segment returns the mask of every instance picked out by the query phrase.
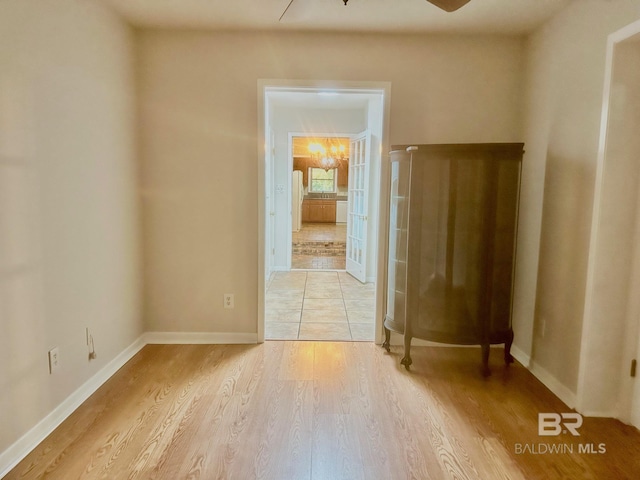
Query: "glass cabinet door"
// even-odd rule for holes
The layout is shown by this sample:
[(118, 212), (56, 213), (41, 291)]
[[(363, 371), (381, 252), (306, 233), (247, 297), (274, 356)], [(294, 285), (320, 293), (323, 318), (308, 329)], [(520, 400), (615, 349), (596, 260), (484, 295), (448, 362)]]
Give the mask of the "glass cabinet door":
[(405, 322), (406, 310), (407, 266), (408, 218), (410, 175), (410, 154), (404, 151), (391, 152), (391, 177), (390, 210), (389, 241), (387, 308), (387, 319), (395, 324), (397, 328), (402, 328)]

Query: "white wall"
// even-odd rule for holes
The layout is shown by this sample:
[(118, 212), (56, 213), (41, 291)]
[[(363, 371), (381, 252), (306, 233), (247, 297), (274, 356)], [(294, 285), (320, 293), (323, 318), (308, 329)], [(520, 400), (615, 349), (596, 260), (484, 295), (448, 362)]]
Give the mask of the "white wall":
[[(518, 253), (517, 296), (515, 320), (516, 346), (532, 358), (533, 369), (543, 376), (568, 403), (574, 402), (577, 385), (584, 307), (588, 255), (604, 81), (607, 35), (636, 19), (640, 16), (639, 1), (605, 2), (597, 0), (582, 0), (572, 3), (530, 37), (527, 46), (525, 109), (525, 154)], [(538, 278), (531, 274), (537, 266)]]
[[(442, 142), (502, 142), (521, 141), (521, 97), (523, 41), (518, 37), (385, 35), (297, 33), (220, 33), (141, 31), (139, 36), (142, 139), (142, 182), (144, 198), (145, 304), (145, 322), (150, 331), (257, 332), (258, 238), (257, 160), (256, 155), (258, 115), (257, 79), (320, 79), (391, 82), (390, 142), (394, 144)], [(235, 292), (235, 310), (223, 310), (222, 294)]]
[[(92, 1), (61, 1), (2, 0), (0, 8), (0, 454), (59, 405), (66, 398), (142, 334), (136, 179), (135, 108), (132, 42), (131, 32), (121, 21)], [(59, 346), (61, 367), (57, 375), (49, 375), (47, 351)], [(85, 338), (85, 326), (92, 330), (98, 358), (90, 363)]]

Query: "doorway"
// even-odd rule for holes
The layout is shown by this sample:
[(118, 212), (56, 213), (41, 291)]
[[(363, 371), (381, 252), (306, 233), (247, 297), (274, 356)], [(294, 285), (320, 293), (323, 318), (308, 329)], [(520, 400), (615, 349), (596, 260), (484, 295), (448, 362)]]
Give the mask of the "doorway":
[(348, 188), (349, 184), (350, 136), (346, 134), (331, 136), (311, 134), (290, 134), (292, 174), (291, 270), (346, 270)]
[[(384, 272), (378, 269), (381, 248), (386, 247), (386, 238), (379, 230), (381, 212), (380, 205), (387, 202), (384, 185), (385, 171), (382, 160), (382, 151), (387, 148), (385, 123), (387, 118), (389, 85), (384, 84), (372, 89), (370, 83), (364, 86), (344, 85), (340, 87), (275, 85), (264, 82), (259, 87), (263, 100), (264, 113), (260, 133), (271, 132), (273, 143), (269, 142), (267, 155), (260, 151), (262, 157), (271, 157), (271, 162), (261, 158), (260, 186), (266, 190), (265, 179), (272, 178), (271, 211), (266, 203), (269, 197), (264, 190), (260, 200), (265, 200), (264, 215), (260, 224), (262, 237), (260, 246), (266, 250), (265, 238), (274, 238), (270, 252), (263, 251), (259, 257), (261, 272), (258, 280), (265, 280), (259, 287), (259, 306), (258, 337), (260, 342), (265, 339), (344, 340), (380, 341), (382, 298), (379, 279), (383, 278)], [(294, 248), (292, 222), (293, 158), (291, 154), (293, 133), (308, 137), (315, 132), (324, 132), (326, 138), (353, 137), (364, 130), (371, 131), (371, 171), (367, 180), (366, 191), (374, 191), (367, 212), (368, 225), (356, 232), (365, 236), (371, 248), (368, 253), (360, 251), (360, 259), (367, 268), (362, 282), (347, 273), (342, 266), (330, 269), (309, 267), (296, 269), (292, 261)], [(338, 227), (334, 221), (334, 233), (315, 227), (325, 236), (338, 235), (348, 222)], [(273, 223), (275, 232), (268, 231)], [(263, 221), (268, 217), (274, 221)]]
[(640, 383), (631, 364), (640, 357), (640, 299), (637, 294), (640, 283), (640, 140), (637, 135), (640, 124), (640, 22), (636, 22), (609, 37), (607, 52), (607, 67), (590, 248), (588, 278), (580, 362), (577, 403), (581, 413), (594, 416), (612, 416), (640, 428)]

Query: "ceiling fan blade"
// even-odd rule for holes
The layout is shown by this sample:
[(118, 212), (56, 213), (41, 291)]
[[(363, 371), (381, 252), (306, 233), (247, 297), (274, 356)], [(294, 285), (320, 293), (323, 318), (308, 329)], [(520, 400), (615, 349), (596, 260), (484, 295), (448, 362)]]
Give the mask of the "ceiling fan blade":
[(290, 1), (285, 9), (281, 15), (278, 21), (280, 22), (285, 15), (288, 10), (289, 9), (291, 5), (295, 0), (290, 0)]
[(426, 0), (430, 3), (448, 12), (452, 12), (460, 8), (469, 2), (471, 0)]

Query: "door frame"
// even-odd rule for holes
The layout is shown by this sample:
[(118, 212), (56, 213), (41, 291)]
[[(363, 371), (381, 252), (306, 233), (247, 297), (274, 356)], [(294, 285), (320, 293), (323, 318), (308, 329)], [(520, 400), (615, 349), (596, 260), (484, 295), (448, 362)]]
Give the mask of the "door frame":
[[(629, 424), (632, 415), (633, 381), (629, 381), (629, 355), (638, 355), (639, 319), (629, 321), (628, 308), (620, 307), (611, 288), (603, 285), (603, 278), (609, 279), (610, 271), (603, 267), (611, 257), (621, 255), (615, 238), (616, 232), (620, 232), (621, 226), (608, 227), (605, 220), (616, 189), (607, 185), (607, 168), (615, 159), (609, 159), (611, 143), (609, 128), (614, 106), (612, 100), (615, 82), (615, 62), (616, 48), (624, 42), (640, 35), (640, 21), (637, 21), (608, 36), (599, 143), (588, 264), (576, 402), (576, 407), (583, 415), (603, 417), (615, 417)], [(614, 282), (621, 282), (622, 288), (630, 288), (628, 283), (632, 277), (620, 280), (614, 275)], [(624, 258), (630, 265), (633, 258), (633, 248)], [(640, 217), (636, 216), (636, 222), (640, 222)]]
[(375, 314), (375, 344), (382, 344), (382, 330), (383, 314), (386, 304), (385, 291), (387, 240), (386, 227), (388, 223), (388, 209), (384, 207), (389, 203), (389, 167), (386, 152), (390, 151), (389, 134), (389, 122), (391, 82), (361, 81), (337, 81), (280, 79), (257, 79), (258, 119), (257, 165), (258, 219), (258, 235), (257, 242), (258, 256), (258, 281), (257, 289), (258, 309), (256, 321), (257, 339), (258, 343), (264, 342), (266, 280), (265, 275), (265, 237), (266, 233), (265, 210), (265, 149), (266, 145), (265, 132), (266, 125), (269, 125), (269, 113), (268, 96), (269, 92), (330, 92), (334, 94), (349, 93), (373, 93), (382, 95), (382, 114), (379, 120), (381, 159), (379, 171), (379, 198), (377, 238)]

